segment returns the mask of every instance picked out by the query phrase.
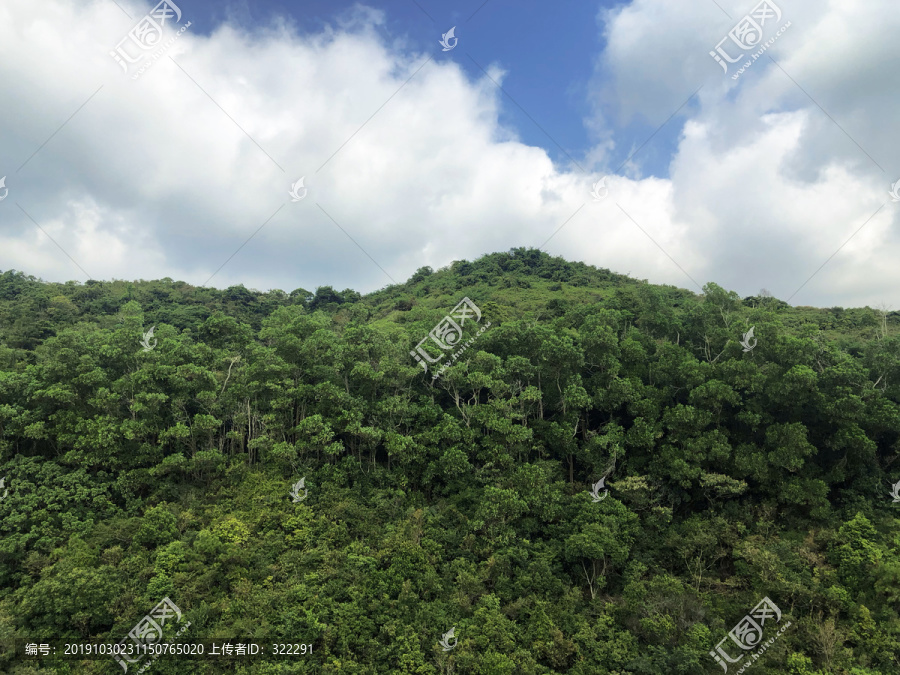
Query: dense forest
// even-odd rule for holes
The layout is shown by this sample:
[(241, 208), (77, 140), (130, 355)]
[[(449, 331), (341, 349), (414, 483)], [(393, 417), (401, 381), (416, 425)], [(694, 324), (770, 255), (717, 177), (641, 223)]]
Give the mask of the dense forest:
[[(793, 307), (764, 291), (745, 299), (710, 282), (698, 294), (555, 258), (534, 249), (516, 249), (437, 269), (421, 268), (408, 281), (367, 295), (332, 289), (257, 292), (240, 286), (220, 290), (165, 280), (47, 283), (14, 270), (0, 274), (0, 630), (0, 670), (19, 675), (125, 672), (117, 660), (24, 656), (20, 642), (99, 639), (117, 644), (165, 597), (180, 609), (183, 641), (221, 639), (311, 644), (311, 654), (254, 658), (163, 656), (148, 671), (169, 673), (578, 675), (750, 673), (896, 675), (900, 670), (900, 505), (890, 491), (900, 479), (900, 315), (883, 310)], [(467, 348), (453, 359), (428, 335), (458, 339), (445, 321), (466, 297), (481, 313), (459, 324)]]

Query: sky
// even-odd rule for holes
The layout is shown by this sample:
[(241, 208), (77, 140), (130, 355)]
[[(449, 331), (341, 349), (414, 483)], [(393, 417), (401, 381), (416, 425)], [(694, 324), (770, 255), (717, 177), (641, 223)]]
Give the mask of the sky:
[(161, 4), (114, 0), (3, 0), (0, 14), (0, 270), (16, 269), (49, 281), (164, 278), (220, 288), (238, 284), (260, 290), (332, 287), (367, 292), (407, 280), (417, 269), (522, 246), (696, 292), (712, 281), (745, 297), (764, 289), (793, 305), (900, 308), (900, 159), (900, 41), (900, 13), (886, 0), (849, 3), (835, 0), (554, 2), (402, 0), (388, 2), (179, 0)]

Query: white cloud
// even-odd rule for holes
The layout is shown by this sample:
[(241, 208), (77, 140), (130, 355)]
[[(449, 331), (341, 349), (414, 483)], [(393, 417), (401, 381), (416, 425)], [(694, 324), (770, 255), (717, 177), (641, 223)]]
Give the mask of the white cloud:
[[(711, 279), (746, 296), (764, 286), (786, 298), (883, 203), (900, 167), (889, 165), (900, 140), (892, 115), (900, 94), (887, 67), (900, 48), (890, 38), (899, 21), (880, 0), (865, 9), (797, 1), (783, 11), (793, 25), (772, 50), (781, 65), (888, 171), (883, 172), (769, 60), (760, 60), (734, 84), (707, 54), (750, 5), (727, 6), (732, 21), (711, 2), (678, 9), (662, 0), (640, 0), (602, 15), (607, 42), (593, 90), (598, 113), (590, 123), (599, 143), (584, 154), (592, 160), (609, 157), (617, 124), (639, 119), (658, 125), (702, 83), (697, 102), (669, 124), (686, 123), (667, 177), (610, 178), (610, 196), (601, 204), (590, 201), (591, 183), (602, 177), (554, 165), (543, 149), (527, 146), (498, 122), (503, 96), (488, 78), (470, 79), (450, 53), (414, 51), (400, 38), (388, 46), (381, 35), (384, 13), (360, 7), (321, 32), (301, 34), (287, 21), (249, 30), (229, 23), (204, 36), (189, 28), (139, 81), (127, 79), (108, 53), (148, 8), (124, 3), (134, 20), (107, 1), (9, 0), (0, 8), (0, 72), (9, 104), (0, 113), (0, 175), (7, 174), (11, 197), (0, 204), (0, 269), (15, 268), (56, 281), (83, 275), (16, 207), (17, 202), (75, 259), (96, 278), (175, 278), (201, 284), (267, 220), (271, 219), (214, 278), (211, 284), (291, 289), (330, 285), (368, 291), (390, 280), (330, 219), (329, 215), (398, 282), (417, 269), (517, 246), (539, 246), (570, 218), (546, 247), (550, 252), (659, 282), (693, 287), (670, 256), (701, 284)], [(793, 300), (800, 304), (900, 304), (895, 235), (897, 205), (889, 203)], [(18, 172), (17, 168), (102, 84), (100, 91)], [(304, 175), (308, 198), (292, 204), (287, 189)], [(500, 83), (505, 70), (493, 65), (489, 76)]]
[[(648, 120), (664, 120), (681, 102), (677, 95), (704, 85), (669, 168), (674, 197), (657, 218), (682, 224), (697, 265), (683, 264), (695, 279), (712, 280), (748, 296), (764, 286), (783, 299), (791, 295), (831, 256), (841, 249), (794, 299), (793, 303), (833, 305), (872, 304), (887, 296), (896, 308), (900, 303), (900, 271), (890, 264), (899, 251), (892, 227), (897, 221), (897, 210), (886, 193), (900, 167), (890, 162), (900, 144), (900, 132), (892, 121), (900, 94), (886, 79), (882, 64), (898, 60), (900, 49), (892, 37), (900, 21), (886, 1), (848, 8), (847, 3), (780, 2), (784, 14), (778, 26), (793, 22), (770, 50), (781, 69), (764, 55), (735, 82), (725, 75), (707, 53), (755, 3), (725, 3), (730, 20), (711, 3), (682, 8), (657, 0), (639, 0), (605, 15), (609, 46), (598, 62), (598, 69), (614, 73), (595, 87), (598, 104), (618, 110), (625, 119), (642, 111)], [(851, 235), (887, 200), (888, 204), (851, 240)], [(678, 260), (689, 253), (671, 253)], [(669, 282), (681, 283), (665, 272)]]

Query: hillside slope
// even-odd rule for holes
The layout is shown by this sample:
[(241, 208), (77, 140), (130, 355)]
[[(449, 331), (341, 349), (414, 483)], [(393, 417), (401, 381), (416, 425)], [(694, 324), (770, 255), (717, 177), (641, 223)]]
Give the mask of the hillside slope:
[[(796, 308), (766, 295), (742, 299), (710, 282), (701, 295), (550, 257), (534, 249), (514, 249), (436, 271), (422, 267), (408, 282), (368, 294), (331, 289), (256, 292), (237, 286), (221, 291), (170, 280), (48, 284), (16, 272), (0, 273), (0, 474), (7, 492), (0, 509), (0, 669), (16, 674), (123, 672), (110, 656), (95, 660), (23, 657), (21, 643), (100, 638), (117, 643), (166, 596), (191, 625), (180, 641), (223, 638), (312, 644), (306, 656), (163, 657), (156, 667), (170, 673), (661, 674), (734, 673), (751, 661), (755, 673), (889, 675), (900, 672), (900, 507), (888, 493), (900, 479), (900, 346), (897, 314), (863, 309)], [(759, 623), (763, 636), (739, 630), (748, 615)]]

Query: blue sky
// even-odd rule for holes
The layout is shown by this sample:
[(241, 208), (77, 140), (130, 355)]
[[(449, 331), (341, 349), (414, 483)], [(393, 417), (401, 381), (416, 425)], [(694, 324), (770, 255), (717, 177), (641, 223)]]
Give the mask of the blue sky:
[[(128, 0), (6, 0), (0, 9), (0, 76), (5, 86), (0, 125), (0, 270), (17, 269), (53, 281), (171, 277), (199, 285), (294, 289), (328, 285), (365, 292), (404, 281), (419, 268), (522, 246), (695, 291), (711, 280), (746, 297), (764, 288), (795, 305), (900, 307), (898, 212), (900, 208), (900, 71), (887, 65), (898, 62), (900, 17), (888, 0), (859, 4), (802, 0), (703, 0), (682, 4), (663, 0), (540, 3), (493, 0), (446, 7), (437, 1), (245, 3), (180, 0), (181, 21), (169, 20), (162, 42), (139, 44), (127, 37), (155, 3)], [(445, 53), (438, 40), (454, 25), (459, 43)], [(709, 54), (733, 58), (726, 72)]]

